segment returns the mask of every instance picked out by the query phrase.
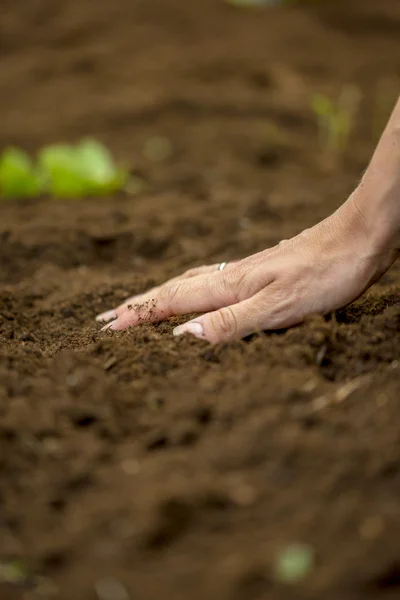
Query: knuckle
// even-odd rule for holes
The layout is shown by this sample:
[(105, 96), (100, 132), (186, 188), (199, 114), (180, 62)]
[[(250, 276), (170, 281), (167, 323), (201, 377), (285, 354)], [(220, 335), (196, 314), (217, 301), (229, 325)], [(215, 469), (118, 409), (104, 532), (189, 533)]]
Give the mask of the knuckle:
[(259, 287), (258, 277), (254, 277), (254, 273), (252, 267), (246, 268), (243, 266), (237, 265), (225, 273), (223, 280), (226, 290), (233, 298), (233, 303), (239, 302), (248, 298), (258, 291)]
[(277, 329), (284, 327), (291, 318), (294, 311), (294, 308), (297, 304), (297, 298), (295, 293), (293, 290), (289, 290), (283, 287), (275, 290), (273, 294), (268, 299), (268, 305), (264, 307), (267, 316), (268, 328)]
[(165, 287), (164, 289), (160, 290), (159, 299), (169, 305), (174, 304), (175, 301), (182, 295), (183, 291), (183, 286), (182, 282), (176, 282), (172, 284)]
[(211, 315), (211, 323), (214, 330), (221, 334), (223, 338), (227, 338), (234, 337), (238, 330), (238, 326), (236, 318), (234, 313), (231, 307), (225, 307)]

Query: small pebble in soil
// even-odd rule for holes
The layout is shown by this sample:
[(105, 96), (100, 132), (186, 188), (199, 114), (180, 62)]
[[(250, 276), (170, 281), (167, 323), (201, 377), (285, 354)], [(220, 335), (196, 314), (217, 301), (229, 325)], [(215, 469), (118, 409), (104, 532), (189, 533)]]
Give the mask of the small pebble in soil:
[(112, 578), (105, 578), (98, 581), (95, 586), (96, 595), (98, 600), (129, 600), (130, 598), (128, 592), (122, 583), (116, 579)]
[(35, 586), (35, 592), (38, 597), (43, 598), (56, 598), (59, 594), (59, 589), (57, 585), (50, 579), (45, 577), (40, 577), (36, 579)]
[(381, 535), (385, 528), (385, 522), (381, 516), (377, 515), (377, 516), (370, 517), (363, 521), (360, 526), (359, 532), (361, 538), (367, 540), (371, 540), (375, 539)]
[(382, 392), (378, 394), (376, 398), (376, 403), (379, 408), (381, 408), (385, 406), (388, 402), (389, 398), (388, 397), (385, 393)]
[(124, 472), (128, 475), (135, 475), (139, 473), (141, 469), (139, 461), (135, 459), (128, 459), (130, 458), (123, 460), (121, 463), (121, 467)]
[(257, 493), (255, 489), (251, 486), (246, 484), (242, 484), (235, 487), (232, 492), (231, 495), (233, 501), (236, 505), (245, 507), (252, 505), (256, 501), (257, 497)]
[(103, 366), (104, 370), (108, 371), (108, 370), (112, 369), (113, 365), (114, 367), (118, 361), (116, 357), (110, 357)]
[(314, 566), (314, 552), (313, 548), (305, 544), (292, 544), (278, 554), (274, 567), (275, 577), (279, 582), (287, 584), (294, 584), (301, 581), (310, 574)]
[(23, 342), (29, 342), (27, 341), (33, 342), (37, 340), (35, 338), (32, 333), (25, 332), (21, 334), (19, 339)]

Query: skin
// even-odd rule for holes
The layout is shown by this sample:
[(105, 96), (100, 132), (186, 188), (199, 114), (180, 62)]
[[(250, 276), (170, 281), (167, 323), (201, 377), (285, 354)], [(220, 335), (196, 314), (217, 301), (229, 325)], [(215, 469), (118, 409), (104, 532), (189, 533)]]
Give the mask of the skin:
[(233, 263), (229, 263), (223, 271), (218, 271), (218, 265), (206, 266), (191, 270), (141, 295), (133, 297), (118, 307), (98, 316), (97, 321), (110, 321), (102, 330), (120, 331), (145, 321), (156, 322), (172, 316), (197, 312), (205, 314), (176, 328), (173, 335), (188, 333), (212, 343), (232, 341), (258, 331), (282, 328), (296, 325), (312, 314), (324, 314), (341, 307), (356, 299), (386, 271), (400, 255), (400, 103), (399, 99), (365, 174), (355, 191), (337, 211), (321, 222), (291, 239), (282, 241), (278, 245)]

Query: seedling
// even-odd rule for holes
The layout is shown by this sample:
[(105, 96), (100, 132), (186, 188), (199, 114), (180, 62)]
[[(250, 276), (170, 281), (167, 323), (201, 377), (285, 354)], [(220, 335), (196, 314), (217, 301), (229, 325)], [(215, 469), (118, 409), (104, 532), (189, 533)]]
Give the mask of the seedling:
[(117, 168), (108, 149), (95, 140), (87, 139), (75, 146), (58, 144), (47, 146), (39, 152), (37, 166), (34, 166), (28, 155), (21, 150), (11, 148), (5, 151), (0, 160), (0, 195), (9, 198), (34, 197), (47, 193), (57, 198), (76, 198), (85, 196), (106, 195), (122, 189), (128, 182), (128, 170)]
[(320, 145), (322, 150), (328, 154), (335, 157), (339, 157), (344, 154), (347, 148), (350, 135), (354, 129), (355, 123), (356, 115), (361, 99), (361, 94), (360, 89), (352, 85), (348, 85), (343, 88), (336, 103), (325, 94), (317, 93), (312, 96), (310, 103), (311, 108), (315, 115), (318, 125)]
[(28, 574), (27, 570), (25, 566), (22, 562), (15, 560), (16, 561), (4, 562), (0, 562), (0, 583), (7, 583), (20, 585), (25, 584), (28, 579)]
[(84, 195), (84, 182), (81, 177), (80, 168), (76, 153), (72, 147), (64, 145), (55, 145), (44, 148), (39, 154), (38, 159), (39, 166), (44, 175), (46, 189), (52, 196), (59, 197), (78, 197)]
[(33, 197), (40, 194), (42, 187), (42, 178), (27, 154), (18, 148), (8, 148), (3, 154), (0, 159), (0, 190), (2, 197), (10, 199), (24, 197)]
[(310, 574), (314, 566), (314, 551), (312, 547), (304, 544), (294, 544), (285, 548), (277, 557), (275, 565), (275, 577), (279, 582), (287, 584), (294, 584), (301, 581)]
[(93, 195), (103, 195), (114, 192), (123, 187), (127, 180), (128, 173), (121, 169), (117, 169), (109, 151), (97, 141), (88, 139), (75, 146), (59, 145), (50, 146), (41, 151), (39, 155), (39, 164), (46, 177), (48, 190), (54, 197), (75, 197)]

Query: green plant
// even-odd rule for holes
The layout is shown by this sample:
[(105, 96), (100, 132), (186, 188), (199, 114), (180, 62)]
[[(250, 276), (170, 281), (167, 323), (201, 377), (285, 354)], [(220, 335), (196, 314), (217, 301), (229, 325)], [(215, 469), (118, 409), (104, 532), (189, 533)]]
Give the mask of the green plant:
[(76, 146), (60, 145), (48, 146), (39, 153), (39, 165), (46, 178), (48, 192), (57, 197), (71, 197), (93, 195), (102, 195), (114, 192), (123, 187), (127, 180), (127, 172), (121, 169), (117, 169), (109, 151), (97, 141), (88, 139), (81, 142)]
[(0, 562), (0, 583), (6, 583), (13, 584), (22, 585), (27, 582), (28, 578), (28, 573), (26, 567), (21, 561), (15, 560), (14, 561), (4, 562)]
[(43, 182), (40, 174), (33, 164), (29, 156), (20, 149), (11, 147), (5, 150), (0, 159), (0, 191), (2, 196), (6, 198), (34, 197), (40, 194)]
[(47, 146), (39, 152), (36, 168), (29, 157), (22, 150), (10, 148), (5, 151), (0, 160), (0, 195), (9, 198), (34, 197), (47, 193), (58, 198), (70, 198), (86, 196), (105, 195), (122, 189), (127, 183), (129, 174), (126, 169), (117, 168), (108, 149), (95, 140), (87, 139), (74, 146), (59, 144)]
[(356, 115), (361, 99), (361, 92), (356, 86), (350, 85), (346, 85), (342, 90), (336, 102), (326, 95), (321, 93), (316, 93), (311, 97), (310, 104), (312, 110), (316, 118), (318, 126), (320, 143), (322, 150), (334, 156), (340, 156), (346, 151), (350, 135), (354, 128), (355, 124)]
[(315, 557), (313, 548), (304, 544), (292, 544), (279, 553), (276, 559), (275, 566), (275, 577), (279, 582), (289, 584), (294, 584), (302, 580), (310, 574), (314, 566)]
[(78, 197), (85, 194), (85, 189), (84, 182), (81, 176), (78, 158), (74, 148), (64, 145), (55, 145), (44, 148), (39, 154), (38, 159), (39, 166), (45, 178), (45, 189), (52, 195), (56, 197)]

